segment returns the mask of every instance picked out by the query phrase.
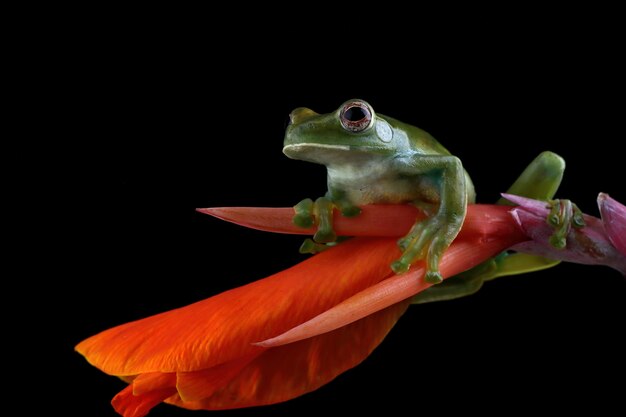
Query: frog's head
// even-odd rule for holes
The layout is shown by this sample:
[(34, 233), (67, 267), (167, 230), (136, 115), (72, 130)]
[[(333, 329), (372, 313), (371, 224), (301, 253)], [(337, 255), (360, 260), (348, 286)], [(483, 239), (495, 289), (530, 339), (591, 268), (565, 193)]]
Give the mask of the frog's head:
[(334, 112), (326, 114), (319, 114), (307, 108), (298, 108), (290, 113), (290, 123), (286, 131), (283, 152), (290, 158), (309, 161), (324, 164), (339, 163), (352, 161), (359, 156), (384, 155), (396, 154), (401, 148), (408, 145), (405, 135), (395, 135), (395, 129), (384, 116), (377, 115), (369, 104), (363, 100), (353, 99), (345, 102)]

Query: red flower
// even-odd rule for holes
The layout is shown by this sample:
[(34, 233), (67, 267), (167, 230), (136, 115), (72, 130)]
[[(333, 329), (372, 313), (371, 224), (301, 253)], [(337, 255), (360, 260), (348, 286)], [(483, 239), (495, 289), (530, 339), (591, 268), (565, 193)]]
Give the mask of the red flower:
[[(360, 237), (354, 238), (275, 275), (223, 293), (191, 305), (109, 329), (80, 343), (76, 348), (94, 366), (129, 383), (111, 402), (116, 410), (126, 417), (145, 416), (153, 406), (163, 402), (190, 409), (226, 409), (270, 404), (287, 400), (316, 389), (363, 361), (382, 340), (409, 305), (409, 297), (430, 286), (422, 281), (424, 269), (419, 263), (408, 274), (394, 275), (388, 265), (399, 256), (395, 237)], [(444, 277), (452, 276), (475, 265), (526, 238), (512, 220), (506, 207), (471, 205), (463, 231), (443, 257), (440, 267)], [(410, 216), (390, 216), (392, 222), (410, 225)], [(370, 218), (366, 209), (361, 220)], [(369, 233), (366, 226), (362, 234)]]

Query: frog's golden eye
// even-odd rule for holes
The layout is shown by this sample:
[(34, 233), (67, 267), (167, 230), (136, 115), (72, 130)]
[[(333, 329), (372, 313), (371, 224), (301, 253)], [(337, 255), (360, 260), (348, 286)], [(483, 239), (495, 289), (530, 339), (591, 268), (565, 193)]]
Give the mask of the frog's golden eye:
[(341, 123), (344, 129), (353, 132), (361, 132), (371, 126), (373, 118), (373, 112), (370, 106), (366, 102), (355, 100), (357, 101), (351, 101), (345, 104), (341, 110), (339, 115)]

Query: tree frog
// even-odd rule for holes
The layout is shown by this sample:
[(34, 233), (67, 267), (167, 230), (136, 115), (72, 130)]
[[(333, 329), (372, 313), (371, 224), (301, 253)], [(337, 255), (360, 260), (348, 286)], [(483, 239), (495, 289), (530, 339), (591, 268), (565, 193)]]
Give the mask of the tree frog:
[(344, 103), (334, 113), (320, 114), (306, 108), (295, 109), (290, 116), (290, 124), (287, 128), (283, 151), (288, 157), (322, 164), (327, 167), (328, 189), (326, 196), (315, 201), (304, 200), (296, 206), (295, 223), (307, 228), (317, 220), (318, 230), (314, 237), (315, 242), (332, 242), (337, 238), (332, 230), (332, 211), (335, 206), (346, 216), (359, 214), (358, 206), (369, 204), (389, 204), (412, 203), (423, 209), (429, 217), (425, 220), (417, 223), (399, 243), (403, 255), (390, 266), (395, 273), (404, 273), (417, 259), (425, 259), (427, 267), (426, 282), (437, 283), (443, 281), (438, 267), (441, 256), (457, 235), (463, 223), (468, 203), (473, 203), (475, 199), (474, 187), (459, 158), (455, 157), (429, 134), (423, 130), (379, 114), (366, 101), (355, 99)]
[[(396, 273), (405, 273), (416, 260), (425, 259), (427, 272), (424, 279), (431, 284), (443, 281), (438, 266), (442, 255), (460, 231), (465, 217), (467, 205), (475, 202), (474, 186), (459, 158), (455, 157), (426, 131), (375, 112), (371, 105), (359, 98), (345, 101), (334, 113), (319, 114), (307, 108), (298, 108), (291, 112), (285, 135), (283, 153), (290, 158), (326, 165), (328, 192), (314, 202), (310, 199), (303, 200), (295, 206), (294, 223), (302, 227), (318, 226), (313, 241), (306, 242), (307, 250), (337, 240), (332, 225), (333, 210), (337, 207), (344, 216), (358, 215), (360, 205), (413, 203), (427, 214), (426, 219), (416, 223), (408, 233), (397, 242), (403, 254), (390, 267)], [(556, 154), (544, 151), (509, 189), (510, 193), (540, 199), (551, 199), (562, 178), (564, 163)], [(516, 266), (500, 268), (499, 276), (545, 268), (556, 262), (525, 256), (507, 264)], [(453, 280), (439, 291), (445, 294), (440, 299), (452, 298), (445, 288), (457, 285)], [(475, 275), (470, 274), (472, 285), (476, 282)], [(466, 286), (469, 281), (465, 279), (460, 286)]]

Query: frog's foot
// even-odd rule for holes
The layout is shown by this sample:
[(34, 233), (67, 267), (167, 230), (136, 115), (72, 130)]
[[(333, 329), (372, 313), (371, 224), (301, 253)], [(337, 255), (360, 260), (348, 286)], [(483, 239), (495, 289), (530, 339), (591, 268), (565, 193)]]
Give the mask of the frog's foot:
[(439, 263), (441, 256), (456, 236), (460, 228), (455, 222), (451, 222), (450, 219), (442, 215), (437, 215), (426, 219), (416, 224), (406, 236), (398, 241), (398, 245), (403, 252), (401, 258), (395, 261), (391, 264), (391, 268), (395, 273), (400, 274), (406, 272), (410, 268), (411, 264), (420, 259), (425, 259), (427, 270), (425, 278), (426, 282), (435, 284), (444, 281), (439, 271)]
[(500, 277), (520, 274), (550, 268), (560, 263), (558, 260), (553, 260), (540, 256), (522, 253), (515, 253), (503, 252), (497, 256), (486, 261), (470, 269), (450, 278), (446, 279), (443, 283), (429, 288), (413, 297), (411, 301), (414, 304), (418, 304), (437, 301), (449, 300), (470, 295), (478, 291), (482, 286), (484, 282)]
[(566, 247), (566, 238), (571, 228), (581, 228), (585, 226), (585, 222), (582, 213), (578, 207), (569, 200), (559, 199), (548, 201), (548, 207), (550, 210), (546, 220), (548, 224), (552, 226), (555, 230), (549, 240), (551, 245), (558, 249), (562, 249)]
[(314, 202), (310, 199), (303, 200), (294, 207), (295, 215), (292, 222), (299, 227), (309, 228), (317, 224), (317, 230), (313, 238), (316, 243), (324, 243), (336, 241), (336, 235), (333, 229), (332, 224), (334, 205), (331, 200), (325, 197), (320, 197)]
[(317, 224), (317, 229), (312, 240), (307, 238), (300, 249), (300, 253), (316, 253), (328, 248), (324, 244), (332, 243), (337, 241), (337, 237), (333, 227), (333, 214), (335, 207), (339, 208), (343, 216), (354, 216), (360, 214), (360, 208), (351, 205), (339, 203), (335, 204), (332, 200), (327, 197), (320, 197), (314, 202), (310, 199), (303, 200), (294, 207), (295, 215), (293, 219), (293, 223), (298, 226), (304, 228), (310, 228)]

